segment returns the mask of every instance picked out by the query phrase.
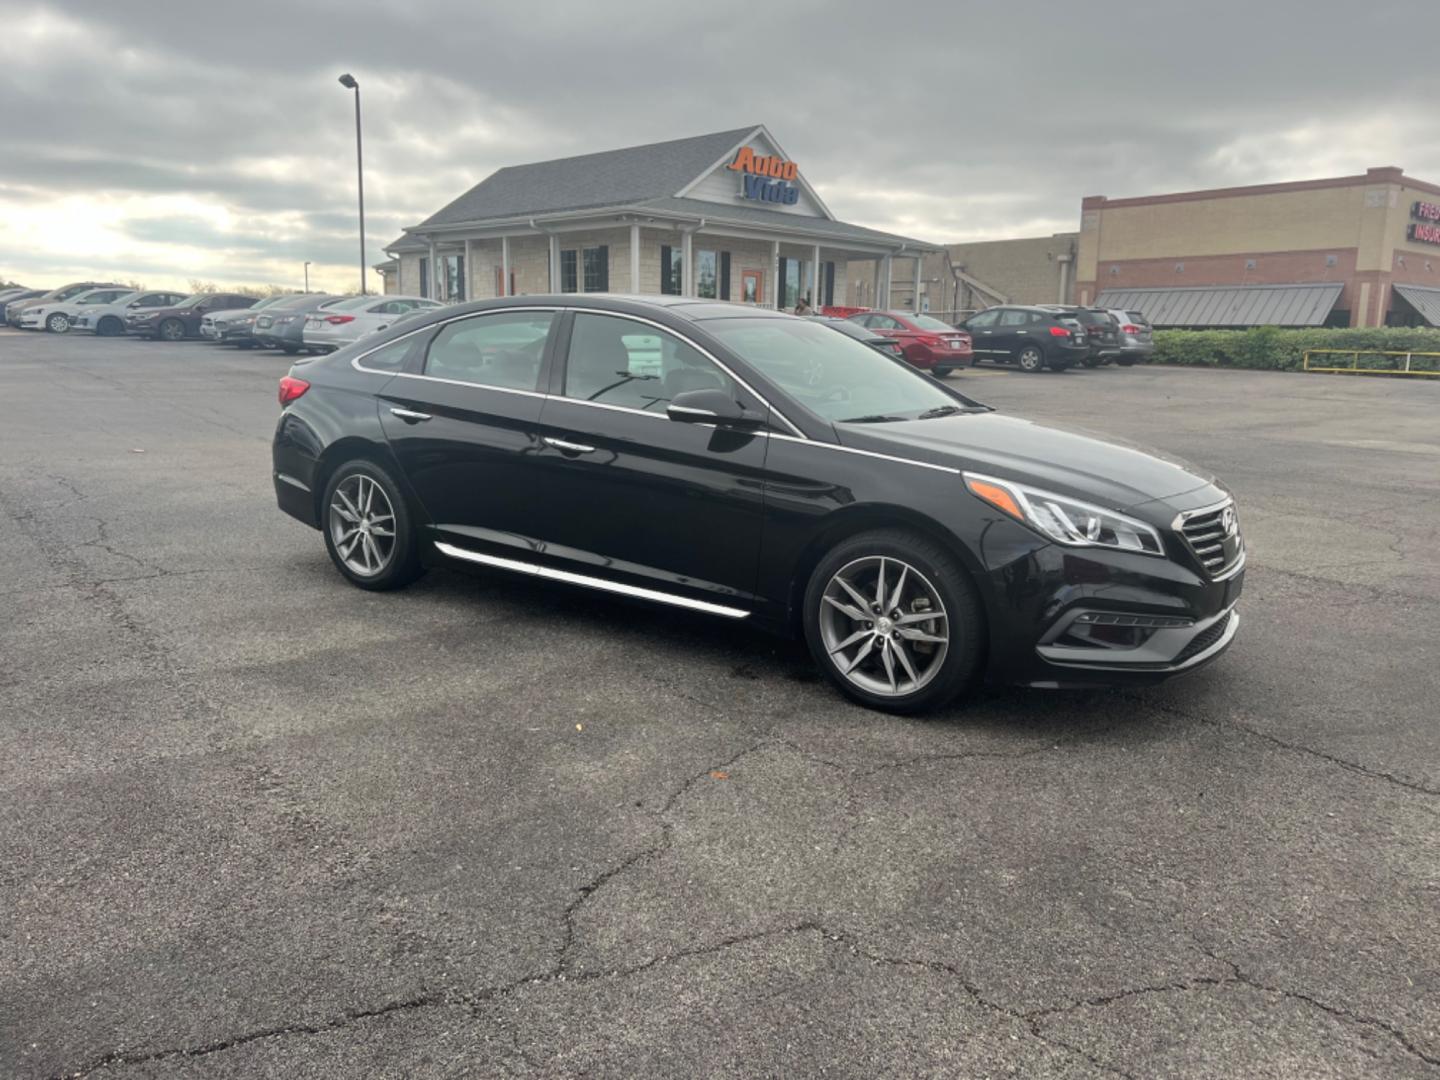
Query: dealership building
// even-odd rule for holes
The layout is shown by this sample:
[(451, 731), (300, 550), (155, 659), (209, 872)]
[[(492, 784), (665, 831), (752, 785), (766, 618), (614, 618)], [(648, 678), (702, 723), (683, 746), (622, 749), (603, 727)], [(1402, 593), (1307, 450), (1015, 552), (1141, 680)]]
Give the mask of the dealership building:
[(753, 127), (501, 169), (414, 227), (385, 249), (391, 259), (377, 267), (385, 279), (385, 291), (454, 301), (540, 293), (603, 292), (681, 295), (791, 309), (802, 296), (824, 305), (841, 303), (861, 281), (875, 306), (889, 306), (895, 279), (920, 277), (922, 259), (940, 246), (839, 221), (765, 127)]

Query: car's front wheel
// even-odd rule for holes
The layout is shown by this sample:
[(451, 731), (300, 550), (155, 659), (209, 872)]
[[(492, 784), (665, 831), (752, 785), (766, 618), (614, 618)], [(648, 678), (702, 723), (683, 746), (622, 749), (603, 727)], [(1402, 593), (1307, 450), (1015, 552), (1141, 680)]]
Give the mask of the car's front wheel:
[(322, 520), (327, 551), (339, 572), (363, 590), (383, 591), (404, 587), (425, 572), (418, 557), (418, 542), (407, 505), (394, 480), (384, 468), (368, 460), (357, 459), (344, 463), (333, 472), (325, 491)]
[(984, 650), (982, 609), (966, 571), (952, 555), (934, 541), (909, 531), (885, 529), (859, 534), (840, 543), (823, 558), (810, 577), (804, 601), (804, 633), (812, 655), (826, 677), (848, 697), (871, 708), (900, 713), (917, 713), (944, 705), (969, 686), (978, 673)]
[(56, 312), (47, 317), (46, 322), (46, 327), (49, 332), (56, 333), (65, 333), (69, 331), (70, 327), (68, 318), (64, 313)]

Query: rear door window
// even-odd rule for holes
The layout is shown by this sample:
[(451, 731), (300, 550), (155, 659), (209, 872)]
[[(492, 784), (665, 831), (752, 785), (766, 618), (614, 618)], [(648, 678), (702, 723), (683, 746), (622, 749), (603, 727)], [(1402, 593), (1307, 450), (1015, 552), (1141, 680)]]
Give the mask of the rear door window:
[(444, 326), (432, 341), (427, 355), (424, 373), (428, 376), (505, 389), (536, 391), (547, 339), (554, 320), (554, 313), (547, 311), (489, 313), (455, 321)]
[(1005, 310), (1000, 315), (998, 326), (1004, 327), (1017, 327), (1029, 325), (1033, 317), (1032, 313), (1024, 310)]

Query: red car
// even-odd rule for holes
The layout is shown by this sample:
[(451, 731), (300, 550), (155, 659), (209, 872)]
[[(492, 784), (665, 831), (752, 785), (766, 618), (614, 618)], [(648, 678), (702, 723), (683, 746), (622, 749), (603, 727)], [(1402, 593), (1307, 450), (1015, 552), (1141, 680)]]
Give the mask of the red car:
[(969, 334), (929, 315), (894, 311), (866, 311), (851, 316), (852, 320), (898, 341), (904, 357), (911, 365), (943, 378), (955, 368), (969, 365), (973, 360), (972, 341)]

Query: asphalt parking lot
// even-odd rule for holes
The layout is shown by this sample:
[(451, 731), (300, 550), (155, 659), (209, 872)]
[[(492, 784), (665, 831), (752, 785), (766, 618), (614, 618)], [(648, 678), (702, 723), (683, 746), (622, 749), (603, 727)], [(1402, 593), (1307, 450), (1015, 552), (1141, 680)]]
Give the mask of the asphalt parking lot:
[(316, 535), (275, 510), (268, 470), (275, 383), (289, 362), (273, 354), (0, 331), (0, 1012), (0, 1077), (921, 1076), (1419, 1077), (1440, 1072), (1440, 383), (1151, 368), (1034, 375), (981, 371), (959, 380), (981, 400), (1035, 419), (1064, 420), (1157, 446), (1215, 471), (1236, 491), (1251, 552), (1237, 645), (1216, 665), (1162, 687), (1124, 693), (993, 690), (937, 719), (899, 720), (853, 708), (816, 680), (803, 649), (718, 623), (505, 578), (434, 573), (403, 594), (369, 595), (342, 584)]

